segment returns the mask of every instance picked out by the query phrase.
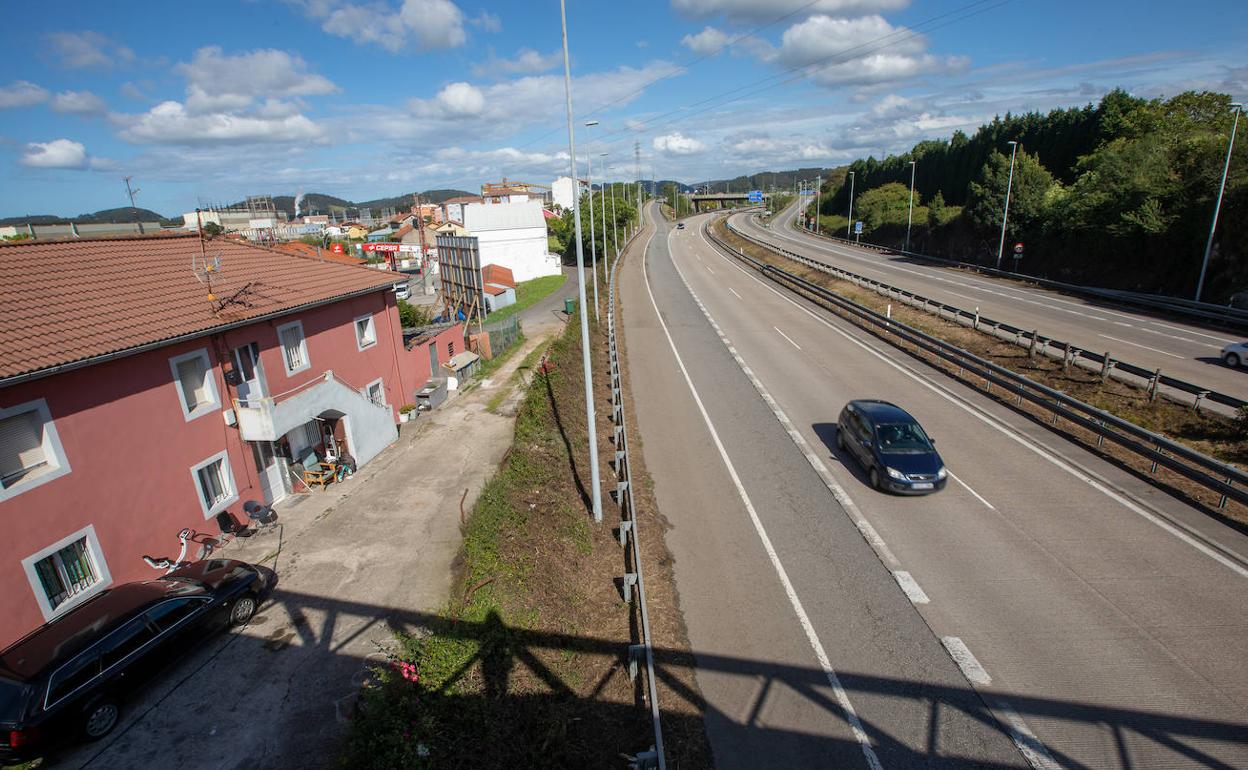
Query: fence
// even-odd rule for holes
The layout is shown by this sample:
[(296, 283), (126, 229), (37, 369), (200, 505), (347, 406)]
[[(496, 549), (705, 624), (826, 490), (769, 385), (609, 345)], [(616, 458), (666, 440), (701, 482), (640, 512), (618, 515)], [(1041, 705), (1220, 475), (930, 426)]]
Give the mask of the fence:
[[(1020, 405), (1025, 400), (1049, 412), (1053, 423), (1060, 417), (1095, 434), (1098, 447), (1107, 440), (1150, 462), (1152, 472), (1164, 467), (1221, 496), (1218, 507), (1223, 508), (1230, 499), (1248, 506), (1248, 473), (1212, 458), (1060, 392), (1040, 384), (951, 344), (878, 313), (784, 270), (748, 256), (720, 240), (709, 228), (704, 226), (704, 234), (725, 252), (779, 283), (799, 293), (815, 297), (833, 306), (856, 323), (893, 335), (905, 342), (957, 366), (959, 370), (983, 379), (989, 393), (995, 385), (1014, 395)], [(778, 248), (755, 241), (760, 245), (779, 253)]]
[(492, 323), (486, 322), (481, 329), (489, 334), (491, 355), (497, 356), (514, 345), (521, 339), (522, 334), (518, 316), (514, 315), (510, 318)]
[[(646, 603), (638, 527), (634, 505), (630, 452), (626, 424), (619, 353), (616, 338), (616, 280), (620, 258), (618, 252), (611, 268), (608, 286), (608, 306), (607, 313), (609, 372), (611, 393), (611, 417), (613, 424), (614, 463), (616, 487), (612, 495), (620, 509), (619, 541), (624, 551), (626, 572), (622, 581), (624, 599), (638, 616), (634, 625), (640, 632), (640, 640), (628, 648), (628, 669), (630, 677), (635, 681), (642, 663), (645, 667), (645, 689), (648, 696), (655, 743), (649, 750), (637, 753), (634, 767), (666, 769), (654, 666), (654, 652)], [(637, 232), (645, 229), (640, 221)]]
[[(1162, 374), (1158, 368), (1154, 370), (1112, 358), (1108, 352), (1103, 354), (1080, 349), (1069, 343), (1041, 335), (1035, 330), (1027, 330), (983, 316), (977, 311), (970, 311), (932, 299), (790, 251), (754, 238), (727, 223), (730, 230), (739, 237), (789, 259), (849, 281), (905, 303), (942, 316), (980, 331), (984, 331), (1046, 355), (1075, 363), (1084, 362), (1087, 368), (1104, 372), (1108, 376), (1113, 376), (1115, 372), (1128, 374), (1144, 380), (1152, 394), (1160, 385), (1192, 396), (1196, 408), (1204, 400), (1239, 409), (1248, 404), (1242, 399)], [(1054, 355), (1051, 351), (1060, 351), (1060, 356)]]

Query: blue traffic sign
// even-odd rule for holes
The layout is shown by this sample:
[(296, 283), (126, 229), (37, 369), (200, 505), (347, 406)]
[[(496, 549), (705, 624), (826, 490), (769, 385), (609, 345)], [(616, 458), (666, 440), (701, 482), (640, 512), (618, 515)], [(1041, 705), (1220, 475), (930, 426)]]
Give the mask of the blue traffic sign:
[(856, 221), (854, 229), (855, 233), (860, 234), (863, 232), (863, 221)]
[(748, 196), (749, 201), (755, 203), (761, 203), (763, 200), (763, 192), (760, 190), (756, 190), (754, 191), (749, 191)]

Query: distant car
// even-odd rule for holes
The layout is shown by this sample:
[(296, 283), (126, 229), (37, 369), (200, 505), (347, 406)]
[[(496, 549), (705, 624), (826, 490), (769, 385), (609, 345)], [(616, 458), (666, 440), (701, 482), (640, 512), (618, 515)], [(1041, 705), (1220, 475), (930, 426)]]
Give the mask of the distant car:
[(677, 229), (685, 229), (685, 223), (683, 222), (678, 222), (677, 225)]
[(121, 584), (104, 591), (35, 630), (0, 653), (0, 764), (25, 761), (44, 754), (54, 741), (74, 735), (96, 741), (109, 733), (119, 721), (122, 699), (220, 626), (244, 624), (253, 616), (267, 579), (256, 567), (234, 560), (208, 559), (153, 580)]
[(948, 474), (932, 440), (913, 417), (896, 405), (880, 400), (853, 400), (844, 407), (838, 419), (836, 442), (839, 449), (855, 458), (868, 473), (871, 485), (878, 490), (904, 494), (924, 494), (944, 489)]
[(411, 297), (411, 291), (409, 283), (402, 283), (395, 286), (396, 299), (407, 300)]
[(1232, 343), (1223, 348), (1221, 352), (1221, 358), (1226, 365), (1235, 368), (1242, 366), (1248, 361), (1248, 341), (1244, 342)]

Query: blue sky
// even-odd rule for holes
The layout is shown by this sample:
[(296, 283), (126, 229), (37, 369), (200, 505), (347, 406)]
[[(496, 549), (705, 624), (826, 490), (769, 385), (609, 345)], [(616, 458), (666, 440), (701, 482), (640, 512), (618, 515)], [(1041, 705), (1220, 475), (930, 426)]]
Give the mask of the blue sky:
[[(140, 186), (139, 205), (170, 215), (251, 195), (318, 191), (358, 200), (442, 187), (472, 188), (503, 176), (546, 184), (569, 169), (557, 0), (262, 0), (185, 5), (129, 0), (123, 3), (60, 2), (54, 14), (36, 2), (6, 6), (7, 48), (0, 82), (0, 217), (39, 213), (74, 214), (125, 205), (124, 175)], [(596, 162), (595, 178), (608, 163), (615, 178), (633, 178), (633, 143), (641, 143), (643, 174), (692, 182), (771, 169), (838, 165), (858, 157), (904, 150), (919, 140), (971, 129), (998, 114), (1087, 103), (1116, 86), (1147, 97), (1211, 88), (1248, 98), (1248, 4), (1240, 0), (1187, 2), (1020, 0), (689, 0), (618, 2), (569, 0), (568, 16), (577, 120), (598, 119), (599, 127), (577, 130), (578, 155), (610, 153)]]

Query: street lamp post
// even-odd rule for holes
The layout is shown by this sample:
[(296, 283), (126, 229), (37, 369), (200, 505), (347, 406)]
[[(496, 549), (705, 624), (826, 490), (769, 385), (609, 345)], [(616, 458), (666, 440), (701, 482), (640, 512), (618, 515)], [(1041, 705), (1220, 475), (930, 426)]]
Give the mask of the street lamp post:
[(909, 208), (905, 247), (904, 251), (909, 252), (913, 208), (914, 190), (915, 181), (916, 161), (910, 161), (912, 173), (910, 192)]
[(1010, 170), (1007, 185), (1007, 190), (1000, 237), (998, 253), (996, 264), (996, 269), (1000, 270), (1003, 256), (1003, 249), (1007, 226), (1009, 205), (1012, 189), (1012, 178), (1014, 170), (1017, 147), (1017, 141), (1009, 141), (1008, 144), (1012, 146)]
[[(602, 511), (599, 476), (598, 446), (597, 442), (588, 318), (585, 312), (586, 295), (579, 195), (574, 196), (575, 203), (574, 216), (576, 243), (583, 369), (590, 462), (592, 512), (595, 522), (602, 522)], [(574, 182), (577, 178), (571, 86), (566, 17), (566, 0), (560, 0), (563, 57), (565, 76), (565, 90), (571, 176)]]
[(820, 226), (819, 219), (820, 215), (821, 193), (821, 175), (817, 176), (815, 191), (815, 231), (816, 235), (820, 235)]
[[(603, 200), (600, 203), (599, 208), (601, 212), (601, 230), (603, 234), (604, 246), (604, 265), (603, 269), (604, 275), (603, 280), (606, 281), (606, 276), (607, 238), (606, 215), (606, 193), (604, 187), (602, 196)], [(603, 158), (608, 157), (608, 153), (600, 153), (598, 157)], [(591, 189), (591, 199), (592, 197), (592, 187)]]
[(849, 209), (847, 227), (847, 233), (846, 238), (850, 238), (850, 229), (852, 226), (853, 215), (852, 217), (853, 207), (854, 186), (855, 178), (855, 172), (851, 171), (849, 173), (851, 185), (849, 197)]
[(1199, 302), (1202, 293), (1218, 218), (1220, 211), (1220, 207), (1228, 175), (1239, 117), (1244, 105), (1240, 103), (1232, 103), (1232, 107), (1235, 111), (1235, 115), (1222, 177), (1202, 263), (1199, 280), (1194, 299)]
[[(594, 212), (592, 170), (592, 161), (593, 153), (587, 153), (588, 190), (590, 213), (592, 282), (595, 307), (595, 321), (600, 321), (599, 308), (596, 250), (595, 217)], [(600, 122), (596, 120), (585, 121), (585, 128), (597, 126)]]
[(616, 215), (615, 198), (615, 184), (612, 182), (611, 189), (612, 228), (612, 238), (615, 253), (617, 260), (619, 255), (618, 240), (618, 220)]

